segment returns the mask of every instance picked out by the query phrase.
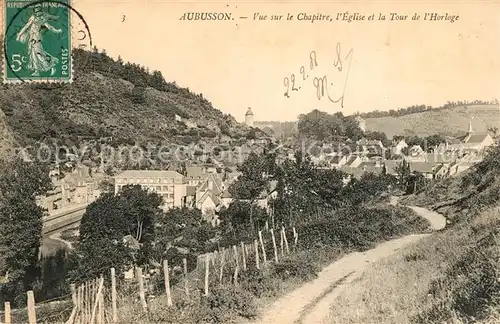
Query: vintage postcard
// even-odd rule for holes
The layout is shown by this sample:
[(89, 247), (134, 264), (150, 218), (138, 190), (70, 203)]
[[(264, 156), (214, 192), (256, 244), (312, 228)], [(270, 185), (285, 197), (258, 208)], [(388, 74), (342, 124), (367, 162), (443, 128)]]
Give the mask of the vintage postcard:
[(0, 0), (0, 323), (176, 323), (307, 324), (380, 323), (500, 323), (500, 0), (376, 1), (44, 0)]

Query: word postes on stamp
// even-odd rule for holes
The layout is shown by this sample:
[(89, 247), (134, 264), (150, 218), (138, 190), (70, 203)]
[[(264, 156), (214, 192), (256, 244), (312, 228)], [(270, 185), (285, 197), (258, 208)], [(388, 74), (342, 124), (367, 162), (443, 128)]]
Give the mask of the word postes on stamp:
[[(5, 0), (5, 20), (4, 59), (3, 78), (4, 82), (53, 82), (64, 83), (73, 81), (72, 56), (72, 48), (77, 44), (72, 44), (75, 40), (90, 39), (90, 32), (87, 25), (83, 20), (84, 27), (77, 31), (77, 38), (72, 36), (72, 13), (83, 19), (69, 4), (70, 0), (44, 1), (22, 0)], [(80, 48), (88, 46), (81, 43)]]

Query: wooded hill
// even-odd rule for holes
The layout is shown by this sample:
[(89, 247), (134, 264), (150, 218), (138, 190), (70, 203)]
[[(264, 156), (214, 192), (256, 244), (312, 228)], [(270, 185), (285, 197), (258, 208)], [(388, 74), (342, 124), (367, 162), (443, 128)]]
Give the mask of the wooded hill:
[(427, 136), (435, 134), (452, 135), (457, 135), (465, 133), (468, 129), (469, 122), (471, 119), (474, 132), (487, 132), (488, 128), (493, 127), (498, 127), (500, 124), (500, 106), (497, 104), (479, 104), (477, 105), (467, 105), (459, 106), (443, 109), (431, 109), (419, 112), (406, 114), (399, 116), (387, 116), (370, 118), (364, 117), (366, 124), (366, 130), (376, 132), (385, 132), (389, 139), (396, 135), (412, 136), (411, 135)]
[[(200, 94), (194, 94), (187, 88), (180, 88), (173, 82), (166, 82), (159, 71), (150, 72), (145, 68), (136, 64), (115, 60), (94, 48), (92, 52), (75, 49), (73, 53), (75, 76), (73, 84), (51, 85), (16, 84), (0, 86), (0, 108), (3, 112), (0, 116), (0, 130), (3, 140), (0, 144), (4, 149), (12, 145), (14, 138), (20, 145), (29, 145), (34, 142), (46, 139), (68, 139), (74, 143), (86, 138), (113, 137), (113, 141), (120, 143), (153, 141), (194, 142), (206, 137), (214, 138), (220, 132), (231, 137), (243, 137), (250, 131), (246, 126), (237, 123), (233, 117), (214, 108), (211, 103)], [(175, 115), (182, 117), (182, 122), (176, 121)]]

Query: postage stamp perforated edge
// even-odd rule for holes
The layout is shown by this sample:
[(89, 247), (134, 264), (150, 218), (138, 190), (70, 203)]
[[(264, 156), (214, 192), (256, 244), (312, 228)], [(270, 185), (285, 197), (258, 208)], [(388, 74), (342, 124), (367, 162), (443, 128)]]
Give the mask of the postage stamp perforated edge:
[[(4, 0), (2, 5), (0, 7), (0, 14), (3, 19), (2, 26), (2, 30), (1, 28), (3, 39), (2, 44), (0, 44), (0, 53), (2, 57), (0, 61), (0, 73), (2, 76), (2, 83), (7, 84), (43, 84), (50, 83), (55, 84), (68, 83), (72, 83), (74, 78), (74, 73), (73, 60), (74, 60), (72, 48), (72, 24), (71, 26), (72, 18), (71, 19), (72, 13), (68, 7), (69, 14), (68, 15), (68, 27), (69, 47), (70, 55), (71, 59), (69, 61), (71, 73), (69, 78), (57, 77), (58, 78), (45, 77), (44, 79), (36, 80), (30, 79), (24, 80), (20, 78), (7, 78), (6, 68), (8, 68), (8, 64), (5, 51), (6, 46), (5, 41), (6, 43), (7, 29), (9, 24), (7, 20), (7, 2), (10, 0)], [(68, 6), (72, 5), (71, 4), (71, 0), (67, 0)], [(33, 2), (37, 2), (37, 0), (33, 0)]]

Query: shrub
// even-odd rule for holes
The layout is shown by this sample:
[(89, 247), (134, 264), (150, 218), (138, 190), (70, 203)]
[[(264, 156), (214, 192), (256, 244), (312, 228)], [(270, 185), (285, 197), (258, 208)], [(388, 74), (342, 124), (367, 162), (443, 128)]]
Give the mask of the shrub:
[(276, 276), (282, 279), (287, 279), (293, 277), (298, 278), (304, 281), (308, 281), (312, 279), (316, 278), (318, 273), (321, 269), (318, 264), (308, 260), (288, 259), (284, 259), (278, 263), (273, 265), (273, 271)]
[(253, 294), (256, 298), (269, 297), (273, 297), (278, 296), (281, 289), (281, 285), (282, 281), (278, 277), (273, 277), (271, 272), (264, 269), (262, 271), (252, 267), (247, 270), (241, 278), (240, 283), (243, 289)]
[(225, 285), (223, 286), (215, 287), (207, 297), (201, 299), (201, 305), (196, 309), (197, 314), (192, 318), (196, 320), (196, 323), (225, 323), (230, 322), (237, 317), (253, 318), (257, 316), (257, 308), (255, 303), (254, 296), (250, 293), (237, 286)]

